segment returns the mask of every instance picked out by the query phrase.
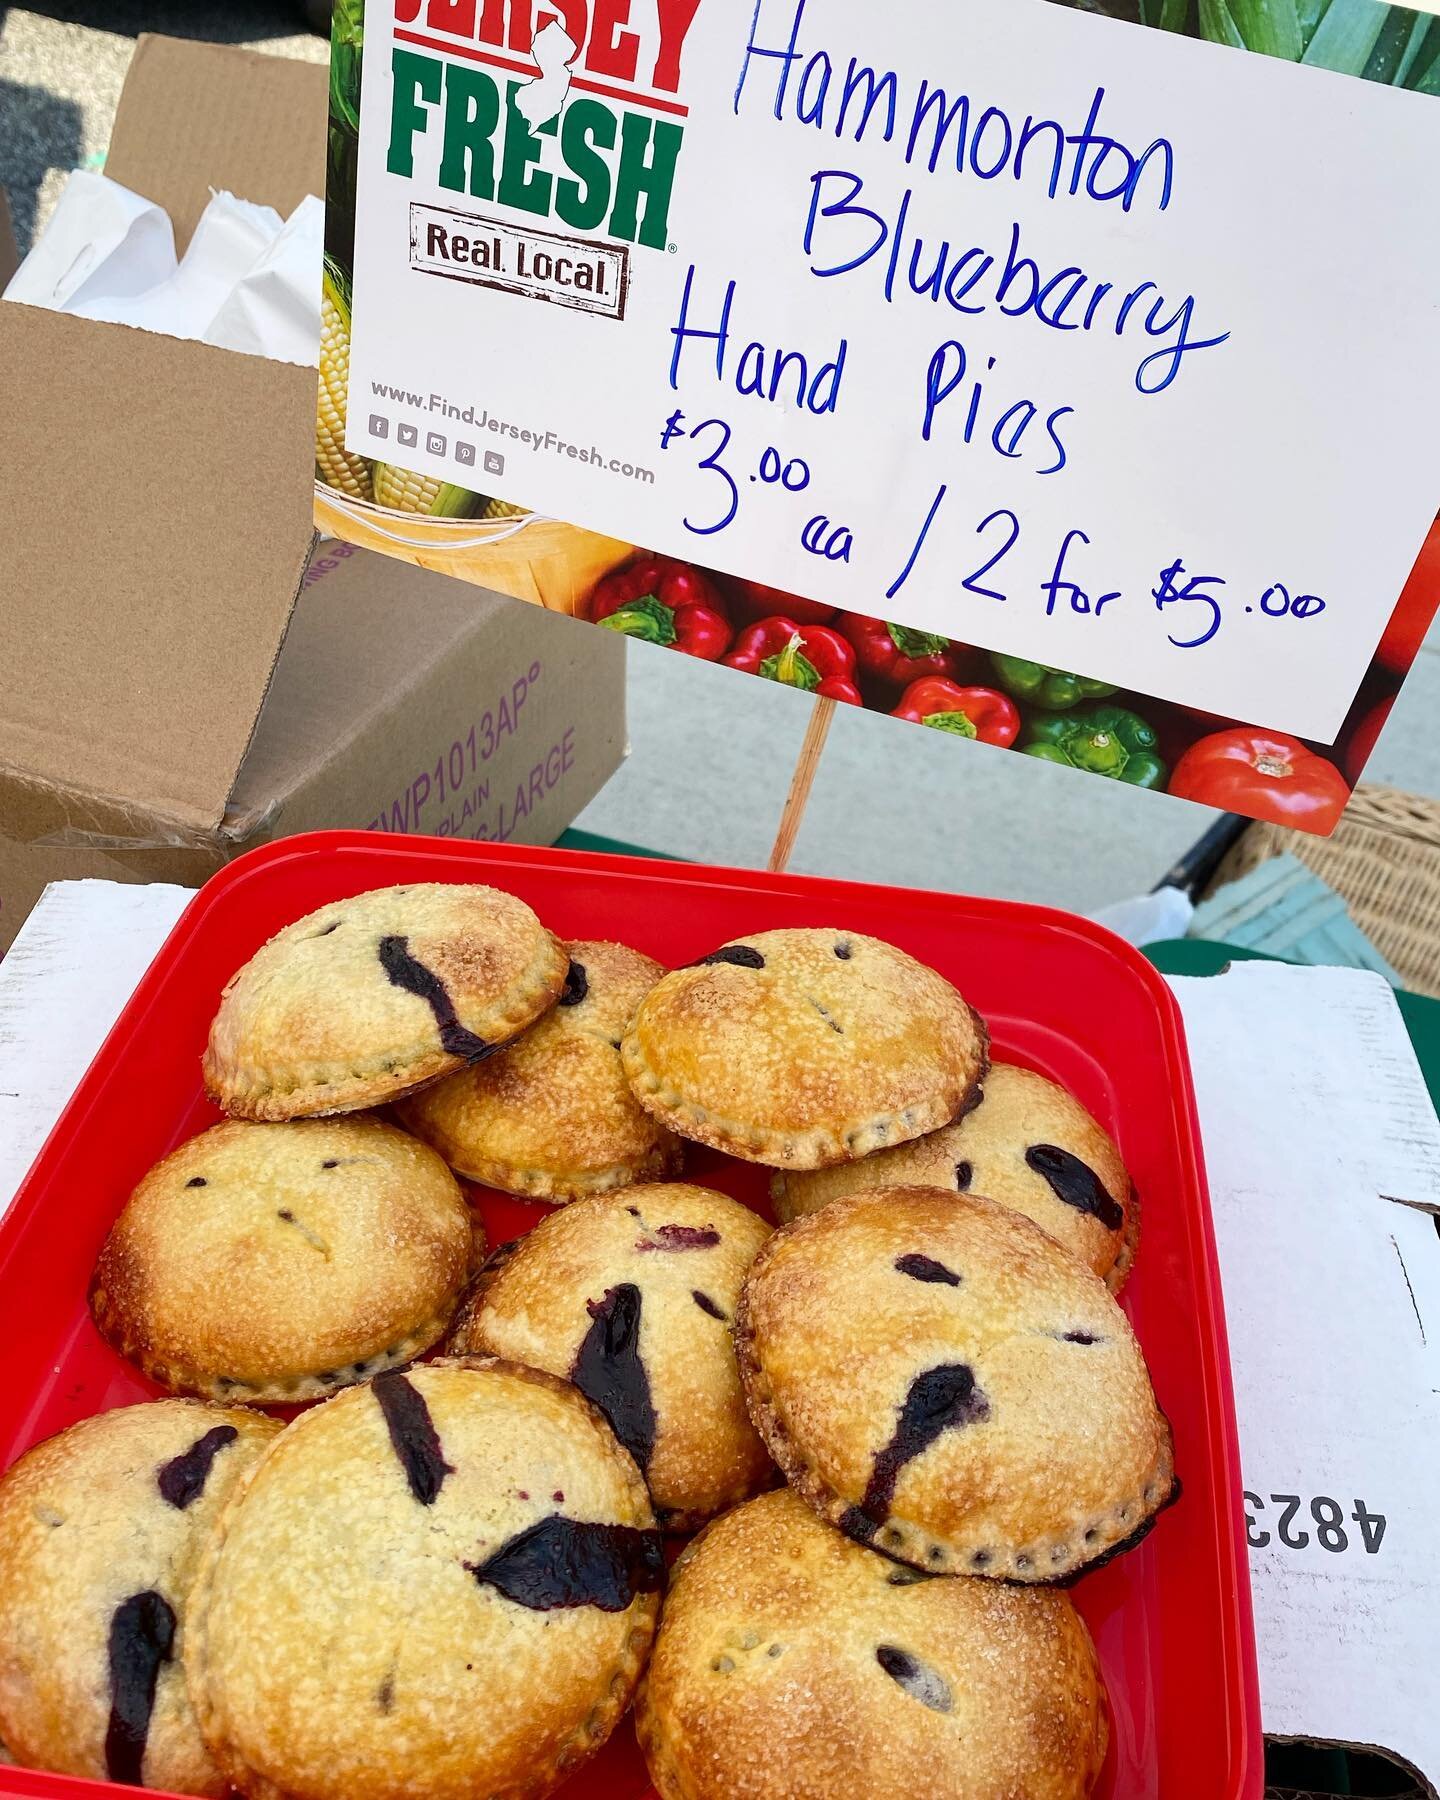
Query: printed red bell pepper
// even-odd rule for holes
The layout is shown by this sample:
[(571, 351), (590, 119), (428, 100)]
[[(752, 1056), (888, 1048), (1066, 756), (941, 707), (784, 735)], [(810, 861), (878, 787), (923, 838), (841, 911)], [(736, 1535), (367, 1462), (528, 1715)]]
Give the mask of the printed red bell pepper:
[(1204, 738), (1187, 750), (1171, 775), (1170, 794), (1272, 823), (1326, 835), (1336, 827), (1352, 790), (1339, 769), (1291, 736), (1243, 726)]
[(588, 609), (591, 620), (609, 629), (643, 641), (670, 647), (703, 660), (719, 660), (730, 647), (735, 633), (718, 592), (705, 574), (688, 564), (657, 556), (643, 556), (601, 580), (592, 593)]
[(891, 716), (1002, 747), (1011, 747), (1019, 733), (1021, 722), (1020, 711), (1009, 697), (995, 689), (961, 685), (948, 678), (930, 676), (910, 684)]
[(1440, 518), (1431, 528), (1377, 648), (1376, 660), (1395, 673), (1408, 673), (1440, 605)]
[(1395, 697), (1391, 696), (1380, 701), (1365, 712), (1353, 732), (1343, 758), (1345, 774), (1352, 786), (1359, 782), (1395, 703)]
[(902, 688), (927, 677), (956, 677), (957, 667), (953, 645), (945, 637), (864, 615), (841, 614), (835, 626), (854, 648), (859, 669), (864, 674)]
[(730, 654), (722, 658), (726, 666), (854, 705), (864, 704), (855, 679), (855, 652), (843, 636), (826, 626), (801, 624), (789, 616), (774, 616), (742, 629)]
[(826, 624), (834, 620), (837, 610), (834, 606), (805, 599), (744, 578), (716, 575), (729, 602), (730, 615), (740, 624), (761, 622), (772, 617), (783, 616), (801, 624)]

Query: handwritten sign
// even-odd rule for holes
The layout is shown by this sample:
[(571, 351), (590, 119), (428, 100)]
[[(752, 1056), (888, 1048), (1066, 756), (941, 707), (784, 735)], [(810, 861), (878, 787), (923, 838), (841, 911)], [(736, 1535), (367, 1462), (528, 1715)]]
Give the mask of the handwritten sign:
[(491, 492), (576, 524), (863, 613), (1328, 743), (1335, 738), (1435, 511), (1440, 488), (1440, 234), (1434, 230), (1433, 171), (1440, 166), (1440, 104), (1408, 93), (1027, 0), (758, 0), (758, 4), (550, 0), (518, 58), (507, 46), (502, 5), (371, 0), (365, 52), (347, 445), (447, 481), (484, 467)]

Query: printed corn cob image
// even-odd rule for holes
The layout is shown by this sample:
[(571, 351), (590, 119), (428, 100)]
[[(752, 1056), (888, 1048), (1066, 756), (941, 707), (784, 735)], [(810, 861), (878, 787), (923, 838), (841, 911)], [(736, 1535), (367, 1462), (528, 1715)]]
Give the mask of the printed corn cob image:
[(327, 257), (323, 275), (320, 358), (316, 426), (316, 474), (323, 483), (355, 499), (370, 500), (375, 496), (368, 460), (346, 450), (344, 442), (350, 351), (350, 307), (343, 272)]
[(374, 499), (378, 505), (397, 511), (436, 518), (461, 519), (480, 516), (487, 504), (485, 497), (458, 486), (386, 463), (375, 463), (373, 474)]

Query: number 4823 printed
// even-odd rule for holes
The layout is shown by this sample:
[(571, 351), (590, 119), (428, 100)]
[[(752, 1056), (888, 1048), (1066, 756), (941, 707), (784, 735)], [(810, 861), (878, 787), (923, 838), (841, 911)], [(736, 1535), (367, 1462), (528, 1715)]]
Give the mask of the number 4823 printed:
[[(1386, 1516), (1370, 1512), (1364, 1502), (1357, 1499), (1348, 1516), (1338, 1501), (1323, 1495), (1309, 1500), (1308, 1517), (1301, 1512), (1306, 1503), (1301, 1495), (1272, 1493), (1267, 1500), (1249, 1490), (1245, 1490), (1247, 1544), (1254, 1550), (1266, 1548), (1274, 1541), (1293, 1551), (1304, 1551), (1313, 1544), (1332, 1554), (1340, 1554), (1356, 1545), (1372, 1556), (1379, 1553), (1386, 1530)], [(1346, 1528), (1347, 1518), (1357, 1528), (1353, 1536)]]

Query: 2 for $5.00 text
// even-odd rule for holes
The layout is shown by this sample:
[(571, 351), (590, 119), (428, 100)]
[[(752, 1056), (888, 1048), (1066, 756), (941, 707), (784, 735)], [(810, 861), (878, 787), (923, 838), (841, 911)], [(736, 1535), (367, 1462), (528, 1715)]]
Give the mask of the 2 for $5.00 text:
[[(1169, 623), (1168, 642), (1178, 650), (1198, 649), (1215, 640), (1226, 618), (1227, 577), (1189, 570), (1184, 555), (1178, 555), (1145, 584), (1157, 613)], [(697, 454), (697, 468), (715, 478), (715, 510), (682, 517), (682, 523), (694, 536), (712, 537), (727, 529), (739, 515), (743, 490), (735, 474), (734, 431), (727, 421), (715, 416), (688, 426), (684, 412), (677, 409), (666, 420), (659, 435), (661, 450), (687, 439)], [(1076, 572), (1078, 559), (1091, 545), (1090, 534), (1076, 526), (1063, 535), (1046, 578), (1036, 584), (1048, 617), (1057, 610), (1097, 618), (1124, 598), (1123, 589), (1106, 589), (1102, 581), (1084, 585)], [(976, 566), (960, 578), (959, 588), (981, 600), (1003, 603), (1010, 599), (1000, 567), (1022, 539), (1022, 521), (1012, 509), (997, 507), (976, 524)], [(1247, 615), (1299, 621), (1315, 618), (1326, 610), (1326, 600), (1277, 580), (1241, 603)], [(798, 496), (812, 487), (812, 469), (806, 461), (767, 444), (747, 482)], [(853, 527), (812, 511), (800, 526), (799, 544), (808, 553), (828, 562), (850, 562), (856, 538)], [(921, 562), (928, 538), (949, 497), (948, 484), (941, 484), (886, 598), (893, 601)]]

